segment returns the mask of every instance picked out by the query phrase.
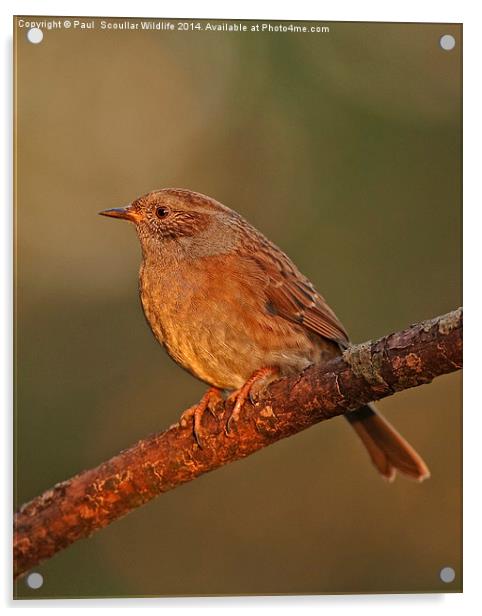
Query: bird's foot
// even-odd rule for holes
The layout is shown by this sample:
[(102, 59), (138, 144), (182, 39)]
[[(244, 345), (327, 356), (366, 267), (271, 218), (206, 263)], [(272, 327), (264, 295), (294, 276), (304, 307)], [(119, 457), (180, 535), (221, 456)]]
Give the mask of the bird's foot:
[(184, 427), (191, 421), (193, 425), (193, 433), (199, 447), (202, 448), (202, 444), (200, 436), (201, 421), (204, 412), (207, 410), (214, 416), (215, 416), (214, 410), (218, 402), (222, 401), (223, 399), (219, 389), (215, 387), (211, 387), (204, 395), (199, 402), (183, 412), (179, 420), (179, 426)]
[(262, 383), (266, 385), (267, 383), (268, 377), (274, 377), (279, 375), (279, 369), (274, 367), (264, 367), (255, 371), (241, 388), (231, 393), (227, 399), (227, 402), (235, 402), (234, 407), (230, 416), (226, 424), (225, 433), (229, 434), (233, 424), (238, 421), (242, 406), (249, 397), (251, 401), (254, 386)]

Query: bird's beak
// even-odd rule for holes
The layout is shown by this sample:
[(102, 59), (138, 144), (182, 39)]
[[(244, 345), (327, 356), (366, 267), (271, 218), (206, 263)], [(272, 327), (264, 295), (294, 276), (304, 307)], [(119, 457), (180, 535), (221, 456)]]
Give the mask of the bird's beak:
[(107, 209), (99, 212), (100, 215), (117, 218), (124, 219), (135, 223), (139, 220), (138, 214), (131, 204), (127, 206), (121, 208), (117, 208)]

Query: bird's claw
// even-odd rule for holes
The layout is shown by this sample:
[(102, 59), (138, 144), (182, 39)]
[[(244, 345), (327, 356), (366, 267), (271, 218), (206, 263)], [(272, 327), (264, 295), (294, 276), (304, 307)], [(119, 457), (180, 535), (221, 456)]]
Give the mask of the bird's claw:
[(207, 391), (198, 404), (194, 405), (183, 412), (178, 422), (181, 427), (187, 427), (188, 422), (192, 422), (193, 428), (193, 435), (199, 448), (203, 449), (200, 432), (202, 416), (206, 409), (216, 418), (215, 409), (216, 404), (222, 399), (220, 392), (217, 388), (213, 387)]
[(239, 405), (237, 400), (236, 403), (231, 414), (228, 419), (226, 423), (225, 429), (225, 433), (227, 436), (231, 436), (231, 430), (234, 424), (238, 421), (242, 403), (242, 401)]
[(241, 388), (233, 392), (227, 399), (228, 402), (234, 402), (234, 406), (230, 416), (226, 422), (225, 431), (226, 435), (230, 436), (232, 425), (238, 421), (244, 403), (248, 400), (253, 404), (256, 391), (253, 391), (255, 385), (269, 377), (273, 377), (279, 373), (278, 368), (264, 367), (254, 372), (251, 376)]

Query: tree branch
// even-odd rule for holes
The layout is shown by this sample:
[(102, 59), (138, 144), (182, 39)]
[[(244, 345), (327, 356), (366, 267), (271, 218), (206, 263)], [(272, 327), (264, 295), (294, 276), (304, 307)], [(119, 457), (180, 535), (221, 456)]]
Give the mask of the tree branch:
[(211, 470), (244, 457), (280, 439), (294, 434), (310, 426), (401, 390), (431, 382), (437, 376), (462, 368), (462, 308), (450, 313), (412, 326), (405, 330), (377, 340), (350, 347), (344, 354), (320, 367), (312, 366), (299, 375), (274, 381), (253, 405), (247, 401), (233, 433), (226, 435), (224, 427), (231, 408), (218, 404), (215, 417), (205, 412), (202, 429), (203, 447), (196, 445), (190, 426), (173, 425), (165, 432), (149, 436), (106, 462), (57, 485), (21, 507), (14, 520), (14, 574), (17, 578), (35, 565), (76, 541), (88, 536), (160, 494)]

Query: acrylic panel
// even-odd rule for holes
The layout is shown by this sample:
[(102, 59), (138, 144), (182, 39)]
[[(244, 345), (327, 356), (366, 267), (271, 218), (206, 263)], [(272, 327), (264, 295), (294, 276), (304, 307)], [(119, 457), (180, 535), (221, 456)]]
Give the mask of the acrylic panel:
[[(288, 22), (19, 16), (14, 19), (15, 309), (15, 509), (60, 483), (106, 461), (150, 434), (163, 432), (204, 395), (206, 384), (172, 360), (153, 336), (139, 302), (138, 272), (143, 252), (131, 224), (98, 216), (100, 210), (119, 208), (156, 189), (175, 186), (209, 196), (235, 210), (284, 251), (327, 301), (354, 343), (363, 343), (456, 309), (461, 303), (461, 132), (462, 24)], [(461, 375), (456, 371), (378, 401), (377, 408), (425, 459), (432, 476), (421, 483), (399, 475), (390, 483), (378, 474), (360, 441), (341, 417), (325, 421), (159, 495), (141, 507), (141, 491), (128, 473), (123, 476), (134, 510), (46, 559), (43, 552), (15, 583), (15, 598), (56, 598), (351, 593), (460, 592), (462, 588), (461, 525)], [(211, 272), (245, 322), (228, 341), (212, 362), (231, 349), (241, 364), (253, 358), (241, 341), (255, 319), (245, 294), (232, 302), (237, 269), (225, 270), (232, 258), (224, 232), (196, 242), (197, 268), (220, 243), (224, 247)], [(176, 330), (194, 355), (207, 327), (193, 328), (195, 318), (212, 313), (215, 289), (204, 293), (193, 314), (184, 312), (182, 280), (173, 273), (171, 289), (156, 297), (160, 310), (169, 300)], [(303, 323), (285, 319), (282, 301), (273, 289), (265, 318), (303, 328)], [(150, 212), (160, 230), (175, 206), (172, 195)], [(30, 527), (23, 527), (21, 554), (40, 533), (33, 510)], [(193, 455), (203, 455), (187, 425), (186, 466)], [(59, 520), (53, 517), (42, 530), (46, 546), (57, 535)], [(169, 275), (171, 262), (160, 256), (154, 278)], [(183, 237), (165, 241), (189, 246), (195, 232), (184, 226)], [(198, 220), (205, 215), (204, 204), (189, 196)], [(94, 514), (78, 505), (79, 525)], [(257, 289), (265, 289), (268, 278), (260, 276)], [(64, 505), (57, 487), (58, 516)], [(217, 321), (231, 318), (228, 309)]]

